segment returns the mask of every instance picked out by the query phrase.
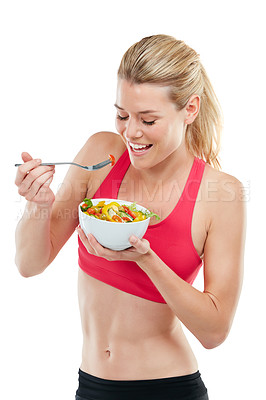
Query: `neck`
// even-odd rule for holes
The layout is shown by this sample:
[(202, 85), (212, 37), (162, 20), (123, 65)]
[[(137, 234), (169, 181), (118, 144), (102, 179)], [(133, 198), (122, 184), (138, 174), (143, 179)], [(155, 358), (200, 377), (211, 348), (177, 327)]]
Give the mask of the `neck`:
[(185, 149), (178, 148), (176, 151), (171, 154), (164, 160), (158, 164), (153, 167), (148, 169), (138, 170), (138, 174), (140, 178), (145, 184), (147, 186), (152, 186), (156, 184), (159, 180), (164, 183), (171, 181), (174, 176), (176, 180), (181, 180), (187, 176), (187, 172), (192, 166), (194, 160), (194, 156), (192, 155)]

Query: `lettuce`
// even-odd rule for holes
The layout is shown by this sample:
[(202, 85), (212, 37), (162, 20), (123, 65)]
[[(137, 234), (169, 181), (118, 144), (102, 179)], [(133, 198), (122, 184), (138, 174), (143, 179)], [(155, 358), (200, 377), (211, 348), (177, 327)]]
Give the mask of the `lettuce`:
[(84, 204), (85, 202), (86, 206), (84, 207), (82, 207), (82, 204), (80, 207), (83, 212), (87, 210), (89, 208), (93, 207), (93, 203), (92, 203), (91, 199), (85, 198), (83, 201)]
[(147, 211), (143, 211), (138, 209), (135, 202), (130, 205), (127, 205), (127, 206), (130, 210), (134, 212), (135, 211), (137, 211), (142, 213), (147, 217), (145, 218), (150, 218), (154, 216), (157, 220), (160, 220), (160, 217), (156, 214), (148, 210)]

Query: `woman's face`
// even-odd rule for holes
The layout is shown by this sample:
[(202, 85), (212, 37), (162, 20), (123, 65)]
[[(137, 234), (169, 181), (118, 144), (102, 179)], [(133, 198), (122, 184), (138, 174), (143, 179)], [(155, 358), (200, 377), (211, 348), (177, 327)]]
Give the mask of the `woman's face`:
[(150, 168), (158, 164), (164, 160), (179, 149), (184, 141), (184, 136), (186, 127), (185, 120), (187, 116), (185, 109), (178, 111), (175, 106), (169, 99), (167, 87), (162, 87), (150, 84), (132, 84), (124, 79), (119, 79), (117, 89), (117, 97), (115, 105), (117, 109), (116, 126), (118, 132), (127, 146), (132, 164), (137, 168)]

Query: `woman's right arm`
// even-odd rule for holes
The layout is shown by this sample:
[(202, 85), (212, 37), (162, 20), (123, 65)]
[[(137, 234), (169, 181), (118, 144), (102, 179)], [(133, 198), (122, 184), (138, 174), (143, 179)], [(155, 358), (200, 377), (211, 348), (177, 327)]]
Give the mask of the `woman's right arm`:
[(24, 213), (17, 226), (15, 238), (16, 238), (16, 263), (21, 274), (25, 277), (38, 274), (43, 270), (50, 252), (50, 218), (55, 197), (49, 186), (52, 180), (55, 169), (51, 166), (40, 166), (41, 160), (35, 160), (27, 153), (22, 153), (22, 160), (25, 162), (18, 168), (15, 183), (18, 187), (19, 194), (25, 198), (27, 202)]
[[(43, 167), (27, 153), (22, 153), (24, 164), (18, 168), (15, 182), (18, 187), (19, 194), (23, 196), (27, 201), (24, 213), (17, 226), (16, 233), (16, 255), (15, 262), (22, 276), (28, 277), (40, 274), (53, 260), (74, 231), (79, 222), (78, 217), (78, 205), (87, 195), (92, 197), (110, 170), (109, 166), (102, 169), (90, 172), (74, 166), (70, 167), (55, 197), (49, 186), (53, 177), (54, 167)], [(110, 132), (100, 132), (91, 136), (77, 155), (74, 161), (83, 165), (91, 165), (107, 159), (110, 152), (118, 159), (124, 150), (124, 145), (119, 136)]]

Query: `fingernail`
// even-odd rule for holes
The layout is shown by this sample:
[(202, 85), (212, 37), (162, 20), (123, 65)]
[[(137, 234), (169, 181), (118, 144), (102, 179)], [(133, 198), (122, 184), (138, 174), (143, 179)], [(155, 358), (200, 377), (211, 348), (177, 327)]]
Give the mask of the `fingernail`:
[(37, 159), (35, 160), (37, 163), (41, 163), (41, 159)]

